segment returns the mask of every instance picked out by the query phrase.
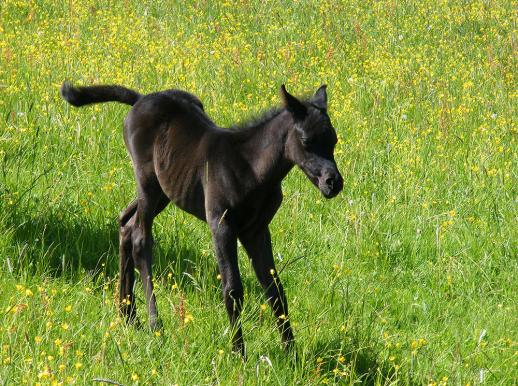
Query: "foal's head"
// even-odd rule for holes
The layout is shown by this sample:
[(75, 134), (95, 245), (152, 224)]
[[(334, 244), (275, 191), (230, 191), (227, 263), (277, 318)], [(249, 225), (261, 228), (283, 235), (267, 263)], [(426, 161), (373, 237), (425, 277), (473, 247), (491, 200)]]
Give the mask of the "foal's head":
[(338, 139), (327, 112), (327, 102), (326, 85), (321, 86), (312, 98), (304, 102), (299, 100), (287, 92), (282, 84), (281, 93), (284, 105), (293, 118), (293, 127), (288, 133), (286, 144), (286, 155), (289, 160), (300, 167), (310, 180), (321, 192), (327, 199), (335, 196), (342, 190), (343, 180), (335, 162), (333, 152)]

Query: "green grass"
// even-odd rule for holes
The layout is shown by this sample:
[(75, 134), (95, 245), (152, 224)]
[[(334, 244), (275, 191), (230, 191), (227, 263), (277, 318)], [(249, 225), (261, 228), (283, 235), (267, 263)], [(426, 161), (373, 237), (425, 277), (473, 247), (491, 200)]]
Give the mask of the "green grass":
[[(396, 2), (195, 2), (185, 5), (176, 2), (38, 1), (3, 1), (0, 5), (0, 384), (91, 384), (96, 377), (127, 384), (372, 384), (515, 385), (518, 378), (518, 206), (516, 10), (511, 1)], [(76, 110), (59, 98), (59, 87), (64, 78), (79, 84), (119, 83), (146, 93), (175, 86), (199, 95), (213, 120), (225, 127), (279, 103), (278, 87), (285, 82), (289, 91), (301, 95), (314, 92), (321, 83), (329, 84), (330, 115), (340, 137), (336, 157), (345, 179), (344, 191), (335, 199), (325, 201), (300, 171), (294, 170), (283, 184), (285, 200), (271, 227), (278, 267), (287, 293), (296, 340), (296, 358), (282, 352), (275, 325), (242, 248), (240, 261), (245, 291), (244, 330), (248, 356), (245, 361), (230, 352), (230, 337), (208, 227), (172, 206), (155, 220), (155, 272), (159, 310), (165, 326), (160, 336), (124, 325), (117, 317), (117, 215), (133, 197), (135, 189), (130, 162), (123, 145), (121, 126), (128, 107), (109, 103)], [(146, 320), (140, 282), (137, 291), (140, 317)]]

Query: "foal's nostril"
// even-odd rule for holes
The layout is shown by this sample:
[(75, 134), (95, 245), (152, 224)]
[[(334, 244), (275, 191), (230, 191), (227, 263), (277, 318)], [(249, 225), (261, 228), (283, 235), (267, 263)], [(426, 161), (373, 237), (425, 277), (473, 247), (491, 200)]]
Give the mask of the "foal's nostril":
[(334, 183), (334, 179), (332, 178), (326, 178), (325, 182), (326, 184), (327, 185), (331, 187), (333, 187)]

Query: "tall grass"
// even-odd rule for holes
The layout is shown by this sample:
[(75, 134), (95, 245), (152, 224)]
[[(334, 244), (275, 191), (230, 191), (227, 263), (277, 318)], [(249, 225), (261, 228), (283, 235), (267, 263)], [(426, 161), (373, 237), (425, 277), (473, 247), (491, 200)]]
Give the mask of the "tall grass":
[[(515, 384), (518, 377), (518, 290), (518, 218), (516, 80), (516, 8), (508, 1), (334, 2), (184, 2), (32, 1), (4, 0), (0, 5), (0, 376), (1, 384), (89, 384), (103, 378), (125, 384), (402, 384)], [(58, 88), (65, 78), (79, 84), (119, 83), (145, 93), (170, 87), (186, 89), (200, 97), (210, 115), (220, 126), (229, 126), (279, 102), (278, 89), (283, 82), (295, 94), (313, 93), (322, 82), (329, 85), (331, 117), (340, 137), (336, 157), (346, 181), (342, 195), (325, 201), (297, 169), (283, 183), (285, 202), (271, 226), (275, 254), (287, 294), (297, 342), (296, 357), (282, 352), (275, 324), (242, 250), (240, 262), (245, 290), (244, 329), (248, 355), (245, 361), (230, 352), (228, 322), (221, 299), (218, 275), (207, 226), (172, 206), (155, 220), (155, 271), (159, 309), (165, 328), (156, 334), (126, 326), (117, 318), (117, 215), (134, 196), (135, 189), (130, 162), (123, 145), (121, 127), (127, 107), (109, 103), (76, 110), (61, 101)], [(145, 320), (141, 286), (137, 289), (140, 317)]]

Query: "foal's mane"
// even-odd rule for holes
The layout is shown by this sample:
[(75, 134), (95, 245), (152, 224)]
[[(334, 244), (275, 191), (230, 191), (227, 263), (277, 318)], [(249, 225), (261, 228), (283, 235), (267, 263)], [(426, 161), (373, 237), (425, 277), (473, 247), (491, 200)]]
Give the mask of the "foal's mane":
[[(262, 126), (276, 117), (286, 109), (280, 106), (276, 106), (269, 109), (265, 110), (242, 121), (230, 127), (231, 130), (236, 131), (248, 131), (258, 127)], [(311, 101), (311, 97), (307, 96), (306, 97), (299, 99), (303, 104), (308, 105), (312, 105)]]
[(249, 118), (230, 127), (231, 130), (236, 131), (246, 131), (254, 128), (259, 127), (270, 121), (280, 114), (285, 109), (281, 107), (277, 106), (272, 108), (271, 108)]

